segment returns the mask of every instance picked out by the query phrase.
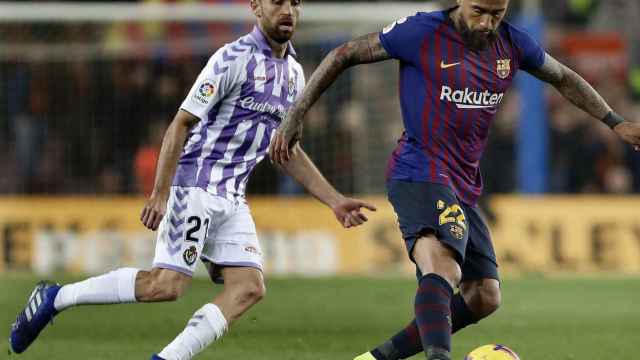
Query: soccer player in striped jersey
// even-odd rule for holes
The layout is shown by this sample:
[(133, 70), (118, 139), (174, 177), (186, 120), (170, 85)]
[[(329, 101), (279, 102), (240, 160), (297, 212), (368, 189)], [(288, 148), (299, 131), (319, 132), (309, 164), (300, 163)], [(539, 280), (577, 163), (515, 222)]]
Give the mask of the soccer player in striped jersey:
[[(251, 0), (251, 7), (258, 22), (252, 32), (216, 51), (198, 77), (165, 135), (158, 166), (154, 191), (142, 211), (141, 220), (145, 226), (158, 232), (154, 262), (151, 271), (123, 268), (78, 283), (63, 285), (39, 283), (13, 327), (10, 340), (12, 351), (22, 353), (56, 314), (76, 305), (171, 301), (180, 297), (189, 285), (198, 257), (205, 262), (214, 281), (224, 280), (224, 289), (214, 300), (198, 309), (178, 336), (151, 359), (184, 360), (191, 358), (225, 333), (230, 325), (264, 296), (265, 288), (262, 272), (263, 258), (250, 210), (245, 199), (246, 184), (251, 171), (266, 156), (272, 135), (291, 105), (301, 93), (305, 83), (304, 75), (290, 40), (295, 30), (301, 5), (300, 0)], [(376, 209), (363, 201), (344, 197), (325, 180), (303, 151), (297, 146), (295, 159), (281, 166), (313, 195), (332, 209), (338, 221), (346, 228), (363, 224), (367, 219), (360, 208)]]
[(578, 107), (611, 127), (615, 133), (638, 150), (640, 143), (640, 125), (622, 119), (582, 77), (550, 56), (524, 31), (503, 20), (510, 0), (458, 0), (458, 6), (444, 11), (417, 14), (397, 21), (382, 30), (347, 42), (330, 53), (316, 69), (302, 95), (293, 106), (277, 133), (270, 152), (274, 161), (285, 164), (289, 157), (289, 143), (296, 137), (305, 114), (318, 98), (347, 67), (397, 58), (400, 65), (399, 93), (405, 130), (389, 162), (387, 177), (388, 197), (395, 210), (410, 258), (419, 270), (419, 284), (415, 299), (415, 318), (408, 326), (382, 345), (355, 358), (385, 360), (406, 358), (423, 351), (430, 360), (450, 360), (451, 334), (493, 313), (501, 301), (497, 263), (489, 232), (476, 206), (482, 187), (479, 161), (485, 147), (490, 124), (518, 70), (523, 70), (554, 86), (562, 95)]

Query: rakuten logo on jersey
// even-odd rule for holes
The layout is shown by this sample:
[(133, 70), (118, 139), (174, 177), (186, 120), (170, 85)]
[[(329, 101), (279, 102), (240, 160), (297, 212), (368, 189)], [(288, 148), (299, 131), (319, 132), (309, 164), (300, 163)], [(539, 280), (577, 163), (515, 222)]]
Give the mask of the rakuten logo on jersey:
[(487, 90), (483, 92), (472, 91), (468, 88), (461, 90), (454, 90), (450, 87), (443, 85), (441, 91), (440, 100), (456, 103), (457, 108), (462, 109), (476, 109), (491, 108), (495, 107), (501, 103), (505, 93), (492, 93)]

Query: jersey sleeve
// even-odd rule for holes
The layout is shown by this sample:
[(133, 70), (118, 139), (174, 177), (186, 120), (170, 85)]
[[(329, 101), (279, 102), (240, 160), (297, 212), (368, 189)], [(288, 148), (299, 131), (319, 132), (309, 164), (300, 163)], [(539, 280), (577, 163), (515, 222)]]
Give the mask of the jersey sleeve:
[(421, 25), (417, 15), (403, 18), (397, 20), (383, 29), (379, 34), (380, 41), (390, 57), (406, 62), (415, 62), (419, 57), (420, 42), (424, 36), (424, 29)]
[(514, 27), (512, 33), (514, 42), (520, 53), (520, 68), (526, 71), (538, 69), (544, 64), (545, 56), (545, 52), (538, 42), (531, 37), (527, 32)]
[(225, 61), (225, 58), (230, 59), (225, 55), (225, 48), (223, 47), (216, 52), (209, 60), (199, 75), (180, 107), (182, 109), (202, 119), (206, 119), (208, 112), (218, 103), (223, 100), (226, 95), (230, 93), (233, 88), (237, 73), (240, 67), (236, 61)]

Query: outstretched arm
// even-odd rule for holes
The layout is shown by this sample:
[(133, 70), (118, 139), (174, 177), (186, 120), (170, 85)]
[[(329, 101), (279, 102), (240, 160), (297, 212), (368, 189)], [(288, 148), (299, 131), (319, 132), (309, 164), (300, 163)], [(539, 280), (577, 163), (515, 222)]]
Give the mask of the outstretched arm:
[(377, 210), (374, 206), (361, 200), (344, 197), (326, 180), (304, 151), (296, 144), (296, 150), (290, 160), (282, 165), (281, 168), (290, 175), (317, 199), (332, 209), (337, 219), (343, 227), (347, 228), (359, 225), (367, 221), (367, 217), (361, 212), (361, 208), (366, 208), (372, 211)]
[(168, 199), (171, 182), (175, 173), (178, 161), (189, 131), (199, 120), (197, 117), (183, 110), (179, 110), (166, 132), (164, 136), (158, 161), (156, 172), (154, 188), (150, 197), (143, 209), (140, 218), (141, 222), (148, 228), (155, 231), (158, 227), (166, 211), (166, 203)]
[(281, 164), (290, 159), (289, 149), (300, 135), (299, 131), (305, 114), (324, 92), (338, 77), (344, 70), (354, 65), (377, 62), (389, 59), (390, 57), (382, 45), (377, 32), (375, 32), (352, 40), (331, 51), (324, 59), (312, 75), (302, 94), (291, 107), (286, 117), (280, 126), (271, 144), (270, 153), (273, 162)]
[(577, 73), (555, 59), (546, 53), (544, 63), (539, 69), (528, 71), (539, 79), (552, 85), (567, 99), (579, 108), (596, 118), (604, 122), (609, 126), (624, 140), (633, 145), (636, 150), (640, 150), (640, 124), (622, 119), (622, 117), (614, 112), (604, 99), (588, 82)]
[(546, 53), (544, 63), (539, 69), (529, 71), (532, 75), (552, 85), (566, 98), (576, 106), (598, 119), (602, 119), (611, 111), (610, 107), (598, 92), (584, 79), (578, 74)]

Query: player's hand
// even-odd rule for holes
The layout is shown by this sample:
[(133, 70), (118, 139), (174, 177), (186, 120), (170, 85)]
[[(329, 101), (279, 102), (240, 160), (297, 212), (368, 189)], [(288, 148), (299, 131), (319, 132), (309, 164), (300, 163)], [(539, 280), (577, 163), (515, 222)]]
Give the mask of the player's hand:
[(376, 207), (362, 200), (350, 198), (342, 198), (336, 205), (332, 206), (336, 218), (344, 228), (354, 227), (362, 224), (369, 220), (361, 210), (365, 208), (371, 211), (377, 211)]
[(640, 122), (625, 121), (613, 127), (614, 132), (621, 138), (626, 142), (632, 145), (635, 151), (640, 151)]
[(299, 142), (302, 132), (302, 122), (295, 119), (295, 117), (288, 114), (278, 128), (270, 145), (269, 154), (272, 163), (281, 165), (290, 160), (290, 159), (295, 153), (295, 145)]
[(166, 194), (152, 195), (148, 200), (145, 205), (143, 209), (141, 214), (140, 219), (144, 226), (151, 230), (155, 231), (158, 227), (166, 212), (166, 209), (168, 197), (168, 193)]

